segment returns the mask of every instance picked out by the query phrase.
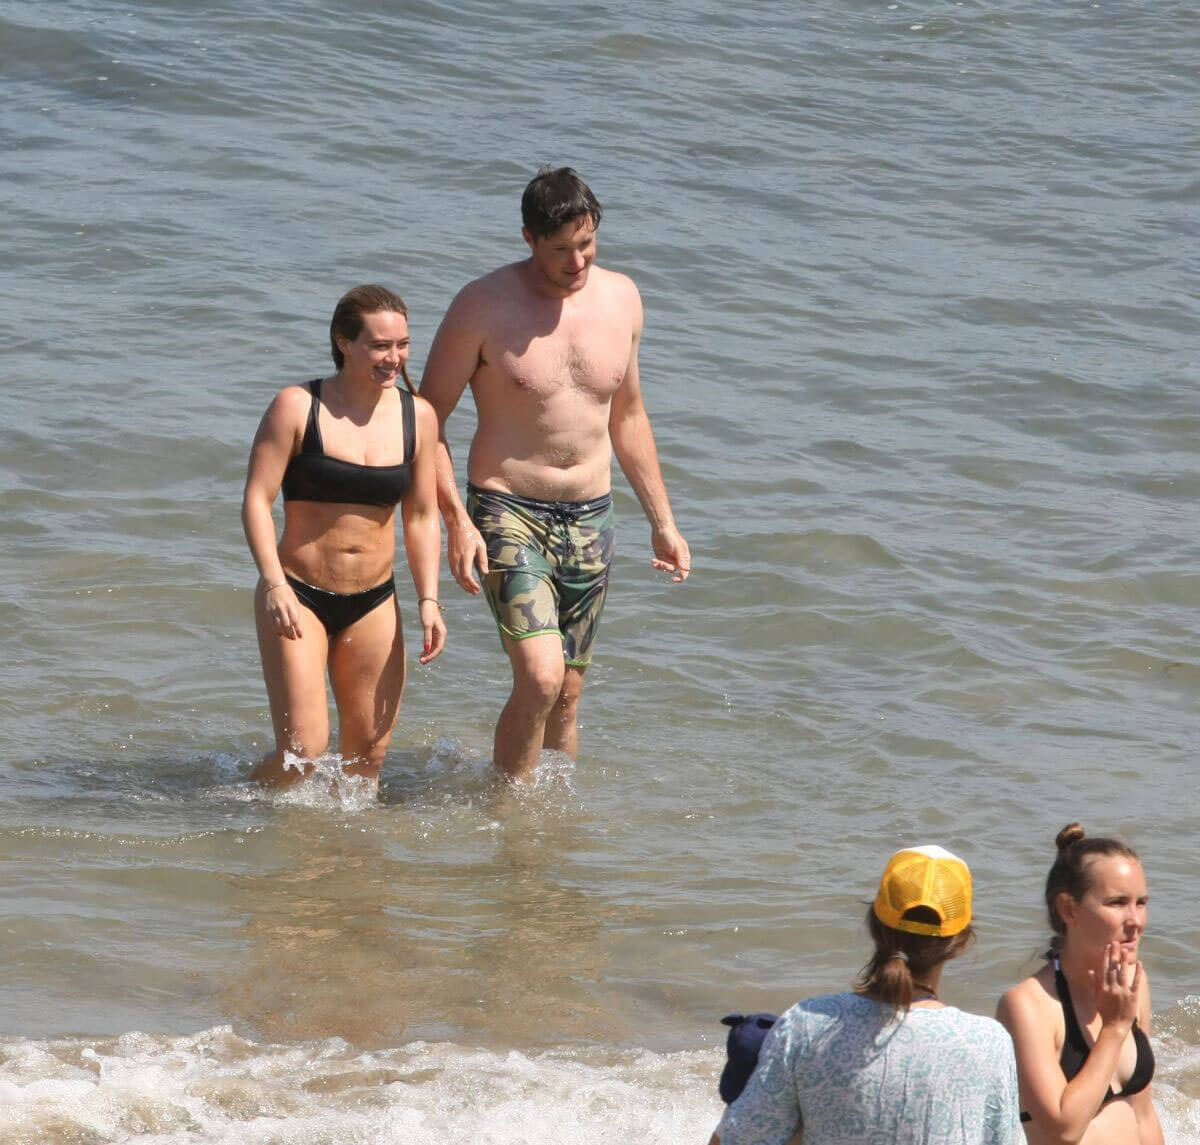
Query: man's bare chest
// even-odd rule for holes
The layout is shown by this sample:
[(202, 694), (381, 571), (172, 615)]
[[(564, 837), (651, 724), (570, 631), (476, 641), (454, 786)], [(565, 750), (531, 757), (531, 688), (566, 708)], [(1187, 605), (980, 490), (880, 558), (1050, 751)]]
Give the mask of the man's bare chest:
[(493, 342), (489, 363), (496, 381), (533, 395), (548, 397), (561, 392), (572, 392), (606, 401), (623, 382), (631, 354), (631, 330), (620, 323), (606, 322), (555, 330), (545, 334), (503, 332)]

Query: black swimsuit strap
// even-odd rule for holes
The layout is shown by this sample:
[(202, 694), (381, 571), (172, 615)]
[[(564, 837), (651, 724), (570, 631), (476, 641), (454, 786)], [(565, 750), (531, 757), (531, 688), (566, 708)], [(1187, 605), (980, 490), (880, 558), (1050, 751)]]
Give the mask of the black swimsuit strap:
[(323, 454), (323, 440), (320, 430), (318, 416), (320, 405), (320, 392), (322, 384), (322, 379), (318, 378), (311, 381), (308, 386), (312, 399), (301, 452)]
[(407, 389), (398, 389), (402, 405), (404, 444), (403, 464), (410, 464), (415, 454), (416, 442), (415, 411), (415, 404), (413, 396)]
[(1091, 1051), (1077, 1018), (1067, 981), (1058, 961), (1055, 960), (1055, 984), (1063, 1011), (1066, 1030), (1066, 1043), (1078, 1048), (1085, 1056)]

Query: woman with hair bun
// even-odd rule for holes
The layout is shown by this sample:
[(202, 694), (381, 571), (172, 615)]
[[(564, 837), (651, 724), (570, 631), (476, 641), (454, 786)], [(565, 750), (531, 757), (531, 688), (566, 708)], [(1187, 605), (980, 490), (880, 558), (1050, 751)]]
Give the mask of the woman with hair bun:
[[(431, 405), (414, 393), (406, 368), (410, 345), (406, 306), (400, 297), (384, 287), (370, 284), (351, 289), (337, 302), (330, 325), (330, 349), (336, 371), (332, 376), (280, 390), (263, 416), (250, 454), (242, 514), (248, 544), (260, 574), (255, 596), (255, 619), (276, 744), (252, 773), (264, 785), (286, 785), (302, 781), (328, 746), (330, 728), (326, 681), (328, 675), (339, 717), (339, 747), (343, 772), (376, 784), (400, 706), (405, 677), (405, 650), (393, 571), (397, 509), (400, 514), (424, 648), (419, 661), (426, 664), (441, 653), (446, 633), (438, 601), (440, 527), (436, 501), (435, 455), (439, 429)], [(271, 507), (281, 492), (284, 504), (282, 537), (277, 538)]]
[(762, 1046), (756, 1070), (739, 1098), (730, 1105), (709, 1145), (784, 1145), (799, 1134), (805, 1145), (860, 1145), (865, 1142), (886, 1142), (890, 1145), (1014, 1145), (1021, 1140), (1012, 1041), (998, 1022), (945, 1005), (938, 998), (943, 967), (971, 943), (971, 875), (964, 861), (938, 846), (922, 846), (903, 849), (890, 858), (866, 921), (875, 947), (852, 992), (820, 997), (793, 1006), (775, 1023)]
[(1078, 823), (1066, 826), (1056, 837), (1057, 856), (1046, 881), (1045, 901), (1053, 935), (1043, 968), (1005, 993), (996, 1014), (1012, 1035), (1017, 1057), (1023, 1120), (1029, 1145), (1163, 1145), (1163, 1133), (1150, 1096), (1155, 1061), (1148, 1037), (1151, 1011), (1149, 983), (1137, 954), (1146, 923), (1148, 894), (1142, 864), (1134, 849), (1114, 838), (1089, 838)]

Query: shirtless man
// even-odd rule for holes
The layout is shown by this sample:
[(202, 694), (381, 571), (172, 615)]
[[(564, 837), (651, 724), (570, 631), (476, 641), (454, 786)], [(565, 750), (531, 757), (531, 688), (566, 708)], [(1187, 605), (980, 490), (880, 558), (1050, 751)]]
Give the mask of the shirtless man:
[[(689, 548), (673, 519), (640, 386), (637, 350), (644, 320), (639, 292), (629, 277), (594, 265), (601, 206), (573, 169), (544, 169), (528, 184), (522, 199), (523, 236), (531, 255), (468, 284), (454, 299), (433, 342), (420, 389), (439, 419), (438, 500), (447, 527), (450, 570), (467, 593), (485, 592), (511, 663), (514, 686), (495, 729), (494, 762), (513, 779), (533, 773), (544, 747), (578, 755), (578, 704), (612, 561), (611, 461), (614, 451), (652, 526), (653, 566), (686, 581), (691, 565)], [(444, 425), (469, 383), (479, 420), (469, 453), (467, 504), (459, 498)]]

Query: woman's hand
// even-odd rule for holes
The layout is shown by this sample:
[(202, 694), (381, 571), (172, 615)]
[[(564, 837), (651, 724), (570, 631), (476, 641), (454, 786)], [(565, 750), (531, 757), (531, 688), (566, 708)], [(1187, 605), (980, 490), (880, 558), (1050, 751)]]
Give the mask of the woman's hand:
[(1096, 1007), (1104, 1027), (1113, 1026), (1127, 1034), (1137, 1015), (1142, 969), (1140, 961), (1134, 962), (1130, 967), (1119, 942), (1112, 942), (1105, 947), (1099, 968), (1088, 972), (1096, 992)]
[(420, 664), (427, 664), (437, 657), (444, 649), (447, 631), (440, 604), (430, 596), (418, 601), (418, 611), (422, 626), (424, 651), (419, 658)]
[(289, 639), (302, 639), (300, 623), (300, 605), (291, 586), (285, 581), (267, 588), (265, 594), (265, 609), (267, 616), (275, 631)]

